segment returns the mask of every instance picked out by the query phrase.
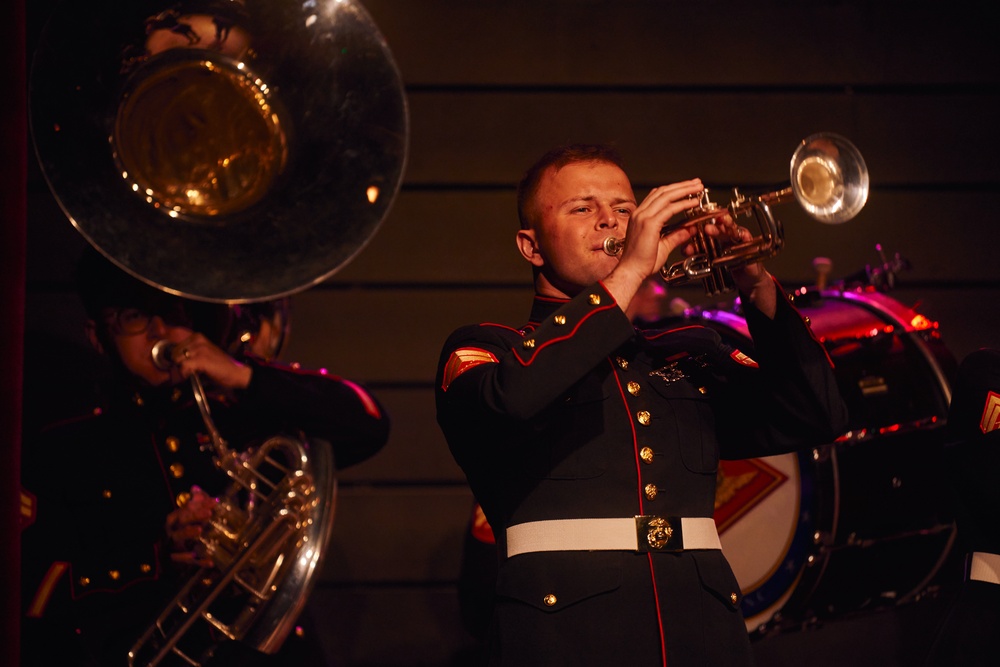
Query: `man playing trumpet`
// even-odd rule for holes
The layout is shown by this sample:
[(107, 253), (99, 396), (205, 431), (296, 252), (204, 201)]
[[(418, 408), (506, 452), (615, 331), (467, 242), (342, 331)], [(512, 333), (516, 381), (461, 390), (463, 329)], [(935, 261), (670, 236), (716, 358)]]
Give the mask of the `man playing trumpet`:
[[(496, 536), (500, 562), (487, 648), (490, 665), (750, 665), (753, 657), (740, 608), (740, 588), (721, 550), (713, 514), (718, 459), (764, 456), (829, 442), (846, 429), (846, 414), (827, 355), (766, 269), (756, 263), (732, 271), (755, 345), (752, 357), (725, 344), (714, 331), (699, 326), (667, 330), (635, 329), (626, 312), (645, 279), (656, 274), (675, 250), (692, 253), (693, 228), (681, 227), (661, 236), (666, 221), (696, 205), (704, 184), (695, 179), (658, 187), (638, 204), (617, 153), (601, 146), (572, 146), (551, 151), (530, 168), (519, 185), (517, 247), (533, 268), (536, 296), (527, 322), (518, 328), (483, 323), (457, 329), (443, 346), (436, 381), (438, 422)], [(722, 241), (739, 242), (749, 235), (723, 213), (704, 232)], [(603, 251), (607, 237), (625, 238), (619, 257)]]

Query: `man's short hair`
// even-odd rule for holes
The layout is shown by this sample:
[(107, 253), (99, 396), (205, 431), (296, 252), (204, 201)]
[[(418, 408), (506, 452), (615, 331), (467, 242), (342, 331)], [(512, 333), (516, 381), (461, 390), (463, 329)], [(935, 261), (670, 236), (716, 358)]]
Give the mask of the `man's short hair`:
[(517, 199), (517, 208), (521, 229), (530, 229), (534, 222), (532, 209), (542, 176), (551, 166), (558, 170), (569, 164), (597, 162), (613, 164), (625, 171), (622, 158), (613, 146), (602, 144), (573, 144), (557, 147), (547, 152), (526, 171), (518, 186)]

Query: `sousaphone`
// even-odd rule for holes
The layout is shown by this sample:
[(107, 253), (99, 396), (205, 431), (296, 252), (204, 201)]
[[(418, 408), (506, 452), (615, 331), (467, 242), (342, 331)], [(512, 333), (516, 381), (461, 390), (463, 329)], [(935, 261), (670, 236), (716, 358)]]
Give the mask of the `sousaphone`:
[[(385, 41), (363, 6), (352, 0), (186, 0), (172, 3), (141, 0), (118, 3), (64, 2), (42, 32), (30, 78), (30, 122), (39, 164), (66, 217), (88, 242), (125, 271), (163, 291), (183, 297), (233, 306), (279, 300), (319, 283), (347, 264), (374, 236), (398, 192), (405, 164), (408, 134), (407, 108), (401, 78)], [(336, 487), (331, 449), (279, 435), (251, 449), (230, 448), (213, 423), (198, 375), (191, 382), (212, 442), (217, 468), (232, 480), (203, 542), (216, 565), (198, 571), (131, 648), (128, 664), (153, 666), (174, 655), (189, 665), (202, 664), (215, 649), (195, 642), (196, 629), (207, 625), (214, 637), (236, 639), (260, 651), (274, 653), (288, 635), (313, 584), (331, 531)], [(169, 364), (168, 348), (158, 345), (153, 361)], [(245, 604), (232, 606), (233, 596), (242, 594)]]

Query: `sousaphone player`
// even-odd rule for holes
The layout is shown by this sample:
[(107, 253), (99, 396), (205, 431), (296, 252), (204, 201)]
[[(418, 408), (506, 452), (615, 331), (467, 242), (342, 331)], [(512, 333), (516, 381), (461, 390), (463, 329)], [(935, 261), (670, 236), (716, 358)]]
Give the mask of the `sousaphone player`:
[(250, 327), (248, 345), (230, 347), (220, 334), (234, 310), (283, 298), (321, 282), (351, 260), (377, 231), (398, 190), (405, 162), (408, 122), (401, 78), (382, 36), (358, 2), (203, 0), (138, 0), (128, 3), (62, 3), (41, 33), (32, 63), (30, 89), (32, 136), (43, 175), (73, 225), (96, 250), (80, 275), (94, 342), (114, 368), (95, 411), (48, 427), (25, 443), (25, 485), (36, 497), (34, 522), (24, 530), (25, 664), (146, 665), (175, 663), (180, 647), (188, 664), (226, 663), (225, 654), (243, 645), (255, 660), (278, 650), (304, 603), (332, 528), (335, 470), (367, 459), (386, 443), (388, 424), (382, 405), (358, 384), (323, 373), (309, 373), (269, 363), (263, 327)]
[[(89, 411), (50, 423), (24, 444), (24, 487), (36, 497), (34, 522), (23, 531), (23, 665), (125, 665), (128, 651), (188, 578), (211, 557), (198, 540), (227, 481), (203, 449), (209, 439), (187, 377), (196, 372), (203, 379), (215, 422), (231, 442), (254, 447), (275, 434), (304, 435), (314, 447), (331, 447), (338, 469), (370, 458), (386, 443), (390, 423), (380, 401), (359, 385), (331, 374), (294, 370), (254, 355), (252, 339), (247, 350), (230, 357), (215, 338), (228, 321), (229, 307), (173, 297), (133, 279), (92, 250), (81, 264), (79, 290), (88, 314), (90, 339), (108, 360), (109, 372), (100, 387), (101, 401)], [(219, 641), (214, 664), (227, 664), (227, 656), (264, 661), (264, 654), (207, 632), (210, 640)], [(175, 364), (165, 371), (155, 366), (151, 350), (161, 340), (172, 342)], [(285, 664), (283, 657), (303, 665), (299, 652), (308, 645), (292, 638), (281, 653), (261, 664)], [(206, 629), (197, 627), (186, 641), (201, 641)]]

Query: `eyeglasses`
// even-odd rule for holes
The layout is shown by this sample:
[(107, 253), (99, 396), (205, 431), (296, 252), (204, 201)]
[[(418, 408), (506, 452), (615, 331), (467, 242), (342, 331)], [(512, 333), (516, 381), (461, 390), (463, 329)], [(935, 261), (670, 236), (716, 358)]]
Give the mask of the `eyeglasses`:
[[(104, 318), (107, 329), (112, 335), (135, 335), (147, 332), (154, 316), (138, 308), (127, 307), (111, 309), (104, 314)], [(191, 317), (181, 307), (177, 307), (164, 314), (157, 313), (168, 326), (192, 327)]]
[(147, 313), (136, 308), (118, 308), (105, 313), (104, 320), (108, 331), (114, 335), (134, 335), (144, 333), (148, 330), (152, 317)]

